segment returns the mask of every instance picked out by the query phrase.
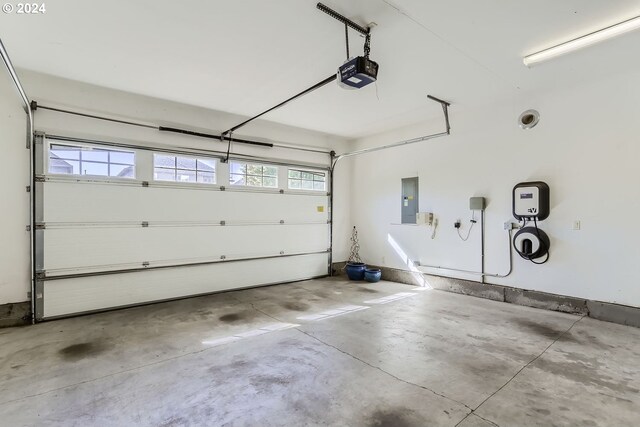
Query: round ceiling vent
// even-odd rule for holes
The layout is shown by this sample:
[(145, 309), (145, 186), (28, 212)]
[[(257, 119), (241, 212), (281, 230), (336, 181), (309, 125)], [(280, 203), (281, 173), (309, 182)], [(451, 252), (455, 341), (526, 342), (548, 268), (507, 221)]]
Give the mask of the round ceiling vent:
[(519, 116), (518, 121), (519, 126), (523, 129), (528, 129), (532, 128), (537, 125), (540, 119), (540, 114), (535, 110), (531, 109), (525, 111)]

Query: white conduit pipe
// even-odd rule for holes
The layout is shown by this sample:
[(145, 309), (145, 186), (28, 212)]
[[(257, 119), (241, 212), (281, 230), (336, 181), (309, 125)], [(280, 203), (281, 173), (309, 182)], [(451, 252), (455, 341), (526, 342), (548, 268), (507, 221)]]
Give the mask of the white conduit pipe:
[(451, 271), (474, 275), (478, 275), (484, 277), (504, 278), (510, 275), (513, 269), (513, 251), (511, 242), (512, 238), (512, 231), (511, 228), (508, 232), (509, 258), (509, 267), (507, 273), (503, 274), (493, 273), (488, 273), (484, 271), (477, 271), (454, 268), (432, 265), (419, 265), (420, 268), (429, 269), (434, 269)]

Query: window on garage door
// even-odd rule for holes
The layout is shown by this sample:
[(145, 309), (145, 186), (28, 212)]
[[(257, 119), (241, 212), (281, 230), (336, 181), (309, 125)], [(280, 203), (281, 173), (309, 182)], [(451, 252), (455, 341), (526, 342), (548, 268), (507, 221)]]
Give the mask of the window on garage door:
[(183, 156), (174, 156), (162, 154), (154, 154), (154, 179), (160, 181), (166, 181), (196, 183), (216, 184), (216, 159), (212, 158)]
[(294, 169), (289, 169), (288, 174), (288, 188), (291, 189), (325, 191), (326, 189), (326, 173), (317, 171), (309, 171)]
[(78, 145), (62, 144), (52, 142), (49, 147), (48, 166), (49, 173), (53, 174), (72, 175), (80, 175), (110, 177), (127, 178), (135, 178), (135, 153), (130, 151), (113, 150), (105, 147), (91, 147)]
[(278, 184), (278, 168), (274, 166), (237, 162), (230, 162), (230, 184), (236, 186), (247, 186), (258, 187), (277, 188)]

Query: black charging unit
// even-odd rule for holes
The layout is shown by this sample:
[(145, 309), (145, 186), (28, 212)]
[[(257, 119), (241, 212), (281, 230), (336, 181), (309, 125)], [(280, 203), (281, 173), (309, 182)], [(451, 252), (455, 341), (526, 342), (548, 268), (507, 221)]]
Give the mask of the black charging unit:
[[(512, 207), (513, 215), (517, 220), (522, 222), (522, 228), (514, 235), (513, 242), (513, 247), (520, 257), (535, 264), (542, 264), (548, 261), (549, 257), (550, 240), (547, 234), (538, 228), (538, 222), (548, 218), (550, 211), (550, 195), (549, 186), (545, 183), (541, 181), (534, 181), (520, 183), (514, 186), (512, 196)], [(533, 226), (527, 226), (527, 223), (533, 221)], [(545, 257), (541, 262), (535, 260)]]

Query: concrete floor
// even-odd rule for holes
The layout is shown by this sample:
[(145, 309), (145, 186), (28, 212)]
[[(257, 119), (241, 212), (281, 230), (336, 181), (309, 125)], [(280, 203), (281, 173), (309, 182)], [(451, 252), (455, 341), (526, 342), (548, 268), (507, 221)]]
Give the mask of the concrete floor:
[(239, 291), (39, 324), (35, 326), (0, 330), (0, 426), (311, 426), (320, 425), (351, 426), (640, 426), (640, 329), (575, 316), (387, 282), (375, 284), (356, 283), (334, 278)]

